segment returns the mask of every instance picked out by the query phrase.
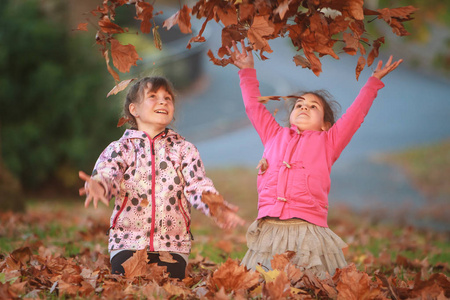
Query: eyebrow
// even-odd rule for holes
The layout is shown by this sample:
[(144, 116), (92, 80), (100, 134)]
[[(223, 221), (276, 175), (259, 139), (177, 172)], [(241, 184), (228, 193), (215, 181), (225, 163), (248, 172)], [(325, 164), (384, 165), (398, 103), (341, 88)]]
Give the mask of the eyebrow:
[[(298, 97), (297, 101), (294, 103), (296, 104), (301, 101), (306, 101), (306, 99), (302, 97)], [(315, 100), (311, 100), (313, 101), (310, 101), (310, 103), (315, 104), (322, 105), (319, 101)]]

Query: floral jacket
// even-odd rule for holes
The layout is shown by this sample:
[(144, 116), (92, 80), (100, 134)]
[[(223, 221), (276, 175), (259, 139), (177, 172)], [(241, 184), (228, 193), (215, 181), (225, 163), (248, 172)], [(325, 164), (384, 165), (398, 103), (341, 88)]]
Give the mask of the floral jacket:
[(191, 248), (190, 215), (191, 205), (209, 216), (209, 207), (201, 201), (202, 192), (217, 192), (211, 180), (205, 176), (204, 168), (198, 151), (194, 145), (187, 141), (173, 130), (167, 129), (152, 139), (145, 132), (131, 129), (125, 131), (124, 135), (117, 141), (112, 142), (102, 153), (97, 161), (91, 177), (103, 184), (108, 200), (115, 196), (115, 203), (110, 223), (109, 238), (109, 251), (124, 249), (132, 250), (165, 251), (184, 253), (189, 253)]

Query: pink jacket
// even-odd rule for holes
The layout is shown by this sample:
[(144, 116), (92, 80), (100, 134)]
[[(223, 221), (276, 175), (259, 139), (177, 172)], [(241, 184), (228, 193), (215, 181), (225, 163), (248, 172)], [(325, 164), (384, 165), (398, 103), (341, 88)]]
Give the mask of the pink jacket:
[(268, 169), (263, 173), (258, 173), (257, 188), (259, 196), (258, 203), (258, 219), (268, 216), (282, 219), (299, 218), (322, 227), (327, 227), (328, 201), (328, 196), (330, 188), (330, 176), (331, 168), (363, 121), (377, 95), (378, 90), (384, 87), (383, 83), (375, 77), (370, 77), (367, 83), (361, 90), (358, 96), (342, 117), (327, 131), (305, 131), (300, 133), (294, 125), (290, 128), (280, 126), (270, 112), (257, 100), (260, 96), (259, 85), (255, 69), (243, 69), (239, 71), (241, 89), (247, 115), (258, 133), (264, 146), (263, 157), (268, 161)]
[(115, 197), (115, 205), (111, 218), (109, 238), (109, 250), (127, 249), (131, 250), (166, 251), (182, 253), (189, 253), (191, 248), (190, 219), (190, 213), (191, 205), (209, 216), (209, 208), (201, 200), (202, 192), (207, 191), (217, 193), (211, 180), (206, 177), (203, 165), (196, 147), (172, 130), (167, 129), (152, 139), (144, 131), (126, 130), (123, 136), (117, 141), (112, 142), (103, 152), (96, 163), (92, 176), (104, 186), (108, 199)]

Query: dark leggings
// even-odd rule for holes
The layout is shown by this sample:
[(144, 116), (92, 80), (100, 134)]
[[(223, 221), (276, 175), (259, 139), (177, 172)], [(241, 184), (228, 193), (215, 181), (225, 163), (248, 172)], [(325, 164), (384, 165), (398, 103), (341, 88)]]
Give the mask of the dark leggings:
[[(153, 263), (157, 263), (157, 265), (162, 266), (166, 266), (168, 271), (171, 278), (177, 278), (181, 280), (185, 278), (186, 262), (183, 257), (175, 253), (171, 253), (173, 259), (177, 261), (176, 263), (169, 263), (161, 261), (158, 253), (148, 253), (149, 264)], [(136, 251), (129, 250), (125, 250), (118, 253), (112, 258), (111, 262), (112, 270), (112, 274), (124, 274), (125, 271), (122, 265), (126, 260), (133, 256)]]

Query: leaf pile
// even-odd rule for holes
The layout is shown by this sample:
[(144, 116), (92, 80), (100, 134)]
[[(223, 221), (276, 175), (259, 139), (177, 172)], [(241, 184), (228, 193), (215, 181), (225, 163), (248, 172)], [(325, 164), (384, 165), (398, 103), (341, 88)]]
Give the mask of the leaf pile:
[[(13, 245), (13, 250), (5, 252), (3, 246), (0, 252), (0, 299), (25, 298), (85, 298), (89, 299), (106, 298), (110, 299), (146, 298), (167, 299), (173, 297), (179, 299), (247, 299), (252, 298), (279, 299), (447, 299), (450, 295), (450, 270), (447, 262), (430, 262), (429, 259), (447, 250), (438, 248), (434, 245), (448, 243), (448, 235), (429, 232), (423, 234), (411, 227), (393, 229), (368, 222), (368, 218), (353, 220), (344, 209), (338, 212), (339, 218), (330, 220), (330, 224), (336, 233), (349, 243), (351, 251), (346, 255), (349, 266), (337, 271), (335, 275), (319, 278), (307, 270), (303, 270), (291, 264), (292, 251), (274, 257), (271, 266), (273, 270), (269, 271), (266, 266), (258, 267), (257, 271), (249, 271), (239, 264), (239, 258), (230, 258), (230, 253), (235, 245), (245, 243), (245, 239), (234, 232), (230, 235), (218, 234), (203, 235), (195, 233), (194, 247), (212, 243), (223, 258), (223, 262), (213, 262), (193, 249), (187, 269), (187, 277), (181, 282), (168, 277), (165, 267), (146, 264), (146, 254), (139, 251), (124, 264), (128, 276), (110, 275), (111, 268), (106, 250), (106, 231), (110, 212), (107, 208), (96, 210), (83, 210), (81, 205), (73, 207), (59, 207), (43, 204), (24, 214), (0, 213), (0, 234), (2, 245)], [(367, 251), (372, 239), (379, 241), (385, 239), (389, 244), (374, 255)], [(197, 221), (192, 230), (205, 229), (205, 221)], [(410, 259), (408, 253), (423, 253)], [(10, 238), (9, 242), (5, 244), (5, 238)], [(66, 252), (72, 247), (71, 253)]]
[[(374, 37), (366, 32), (365, 25), (377, 19), (383, 20), (391, 27), (394, 34), (404, 36), (409, 34), (402, 23), (411, 20), (416, 7), (410, 6), (370, 10), (363, 7), (364, 0), (197, 0), (191, 9), (186, 5), (164, 21), (163, 26), (168, 30), (177, 25), (181, 33), (192, 34), (191, 23), (191, 16), (204, 21), (197, 35), (193, 36), (187, 45), (190, 50), (192, 42), (206, 42), (203, 33), (208, 23), (213, 20), (223, 25), (221, 44), (217, 53), (218, 59), (210, 49), (208, 55), (214, 64), (224, 66), (230, 63), (230, 58), (225, 58), (228, 54), (226, 47), (231, 47), (233, 41), (248, 40), (249, 48), (259, 52), (261, 59), (267, 59), (264, 53), (273, 53), (268, 41), (278, 38), (288, 37), (297, 50), (304, 53), (295, 55), (293, 59), (296, 65), (311, 69), (317, 77), (322, 71), (320, 58), (327, 55), (339, 60), (338, 54), (344, 52), (350, 55), (360, 55), (356, 69), (357, 78), (366, 65), (370, 66), (378, 55), (380, 46), (384, 43), (384, 37)], [(103, 4), (90, 12), (98, 20), (95, 26), (97, 30), (96, 41), (106, 61), (108, 70), (118, 83), (119, 75), (110, 65), (110, 55), (114, 66), (120, 72), (127, 72), (141, 59), (132, 44), (123, 45), (113, 36), (129, 31), (115, 23), (116, 8), (125, 5), (134, 5), (136, 10), (136, 19), (141, 21), (140, 31), (145, 34), (152, 32), (156, 48), (162, 50), (159, 27), (152, 23), (154, 16), (164, 13), (161, 11), (155, 12), (154, 6), (145, 0), (103, 0)], [(87, 23), (79, 23), (77, 30), (87, 30)]]

